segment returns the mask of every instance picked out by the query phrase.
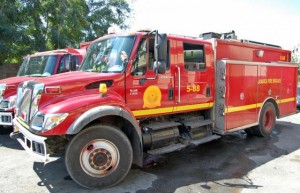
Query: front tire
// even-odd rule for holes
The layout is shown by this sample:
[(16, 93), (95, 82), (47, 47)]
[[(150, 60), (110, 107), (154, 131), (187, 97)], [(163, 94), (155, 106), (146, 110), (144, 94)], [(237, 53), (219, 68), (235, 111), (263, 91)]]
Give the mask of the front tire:
[(75, 182), (84, 187), (92, 189), (96, 189), (113, 186), (121, 182), (127, 175), (131, 167), (133, 155), (131, 144), (127, 137), (123, 132), (112, 126), (106, 125), (94, 125), (87, 128), (73, 138), (66, 151), (65, 162), (68, 173)]

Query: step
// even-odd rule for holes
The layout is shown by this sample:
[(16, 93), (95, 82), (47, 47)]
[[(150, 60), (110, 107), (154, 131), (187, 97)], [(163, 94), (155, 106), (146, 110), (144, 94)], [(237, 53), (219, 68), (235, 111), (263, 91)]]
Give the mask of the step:
[(193, 128), (201, 127), (206, 125), (210, 125), (212, 124), (212, 120), (210, 119), (206, 119), (208, 120), (201, 120), (193, 122), (188, 122), (184, 124), (192, 129)]
[(160, 155), (168, 153), (175, 151), (180, 150), (186, 147), (188, 145), (180, 144), (171, 144), (171, 145), (163, 147), (160, 148), (147, 151), (148, 154), (155, 155)]
[(204, 116), (192, 116), (194, 117), (186, 116), (187, 117), (183, 116), (181, 118), (183, 119), (183, 123), (194, 122), (196, 122), (202, 120), (203, 121), (204, 120)]
[(199, 139), (190, 141), (190, 143), (197, 146), (197, 145), (209, 142), (220, 138), (222, 136), (216, 135), (212, 135)]
[(145, 128), (151, 128), (153, 130), (158, 130), (166, 128), (176, 127), (182, 124), (179, 123), (177, 122), (164, 122), (160, 123), (156, 123), (142, 126)]

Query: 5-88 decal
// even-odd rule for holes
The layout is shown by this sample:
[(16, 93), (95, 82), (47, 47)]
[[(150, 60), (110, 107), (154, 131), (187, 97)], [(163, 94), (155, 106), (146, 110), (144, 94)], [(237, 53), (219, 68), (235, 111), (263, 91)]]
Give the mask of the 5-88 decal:
[(199, 92), (200, 90), (200, 85), (188, 85), (186, 88), (186, 90), (188, 93), (191, 92)]

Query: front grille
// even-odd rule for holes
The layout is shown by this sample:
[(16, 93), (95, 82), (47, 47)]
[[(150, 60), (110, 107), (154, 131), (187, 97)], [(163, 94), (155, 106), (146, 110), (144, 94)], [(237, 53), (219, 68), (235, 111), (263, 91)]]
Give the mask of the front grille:
[(31, 102), (32, 94), (32, 90), (27, 88), (26, 88), (23, 93), (22, 98), (19, 105), (18, 112), (17, 116), (21, 118), (25, 123), (29, 124), (29, 118)]
[(18, 90), (16, 102), (16, 117), (20, 118), (25, 124), (30, 125), (31, 121), (34, 116), (34, 114), (38, 112), (38, 106), (37, 102), (34, 102), (37, 97), (41, 97), (43, 89), (44, 89), (44, 85), (33, 81), (29, 81), (28, 82), (24, 82), (24, 83), (19, 85)]

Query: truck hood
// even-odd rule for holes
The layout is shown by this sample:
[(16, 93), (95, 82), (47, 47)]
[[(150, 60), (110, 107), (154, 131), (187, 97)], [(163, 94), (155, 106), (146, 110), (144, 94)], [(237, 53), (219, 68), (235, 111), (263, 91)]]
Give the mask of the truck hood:
[(18, 87), (19, 83), (29, 80), (34, 80), (38, 79), (37, 77), (23, 76), (16, 76), (18, 77), (13, 77), (0, 80), (0, 84), (5, 83), (3, 84), (9, 85), (13, 85), (17, 87)]
[[(114, 87), (114, 85), (124, 87), (124, 82), (123, 80), (125, 76), (123, 73), (99, 73), (91, 72), (76, 71), (72, 72), (69, 72), (61, 74), (55, 75), (35, 81), (44, 85), (44, 93), (41, 98), (40, 103), (40, 108), (45, 105), (47, 106), (48, 103), (56, 103), (56, 101), (64, 100), (74, 96), (86, 95), (95, 93), (99, 93), (99, 85), (102, 83), (106, 83), (107, 87)], [(55, 88), (60, 90), (55, 92), (48, 91)], [(123, 82), (123, 85), (119, 85), (119, 82)]]
[(94, 82), (98, 82), (104, 80), (114, 80), (119, 77), (123, 76), (123, 74), (121, 73), (100, 73), (90, 72), (78, 71), (74, 71), (72, 72), (68, 72), (51, 76), (37, 80), (36, 81), (40, 83), (44, 83), (45, 86), (62, 86), (66, 85), (71, 86), (73, 85), (74, 87), (79, 84), (81, 85), (85, 85)]
[(8, 100), (10, 98), (8, 97), (13, 97), (17, 94), (17, 90), (19, 83), (26, 81), (32, 80), (35, 81), (40, 78), (36, 77), (24, 76), (16, 76), (18, 77), (13, 77), (0, 80), (0, 84), (6, 84), (7, 86), (3, 94), (4, 99)]

